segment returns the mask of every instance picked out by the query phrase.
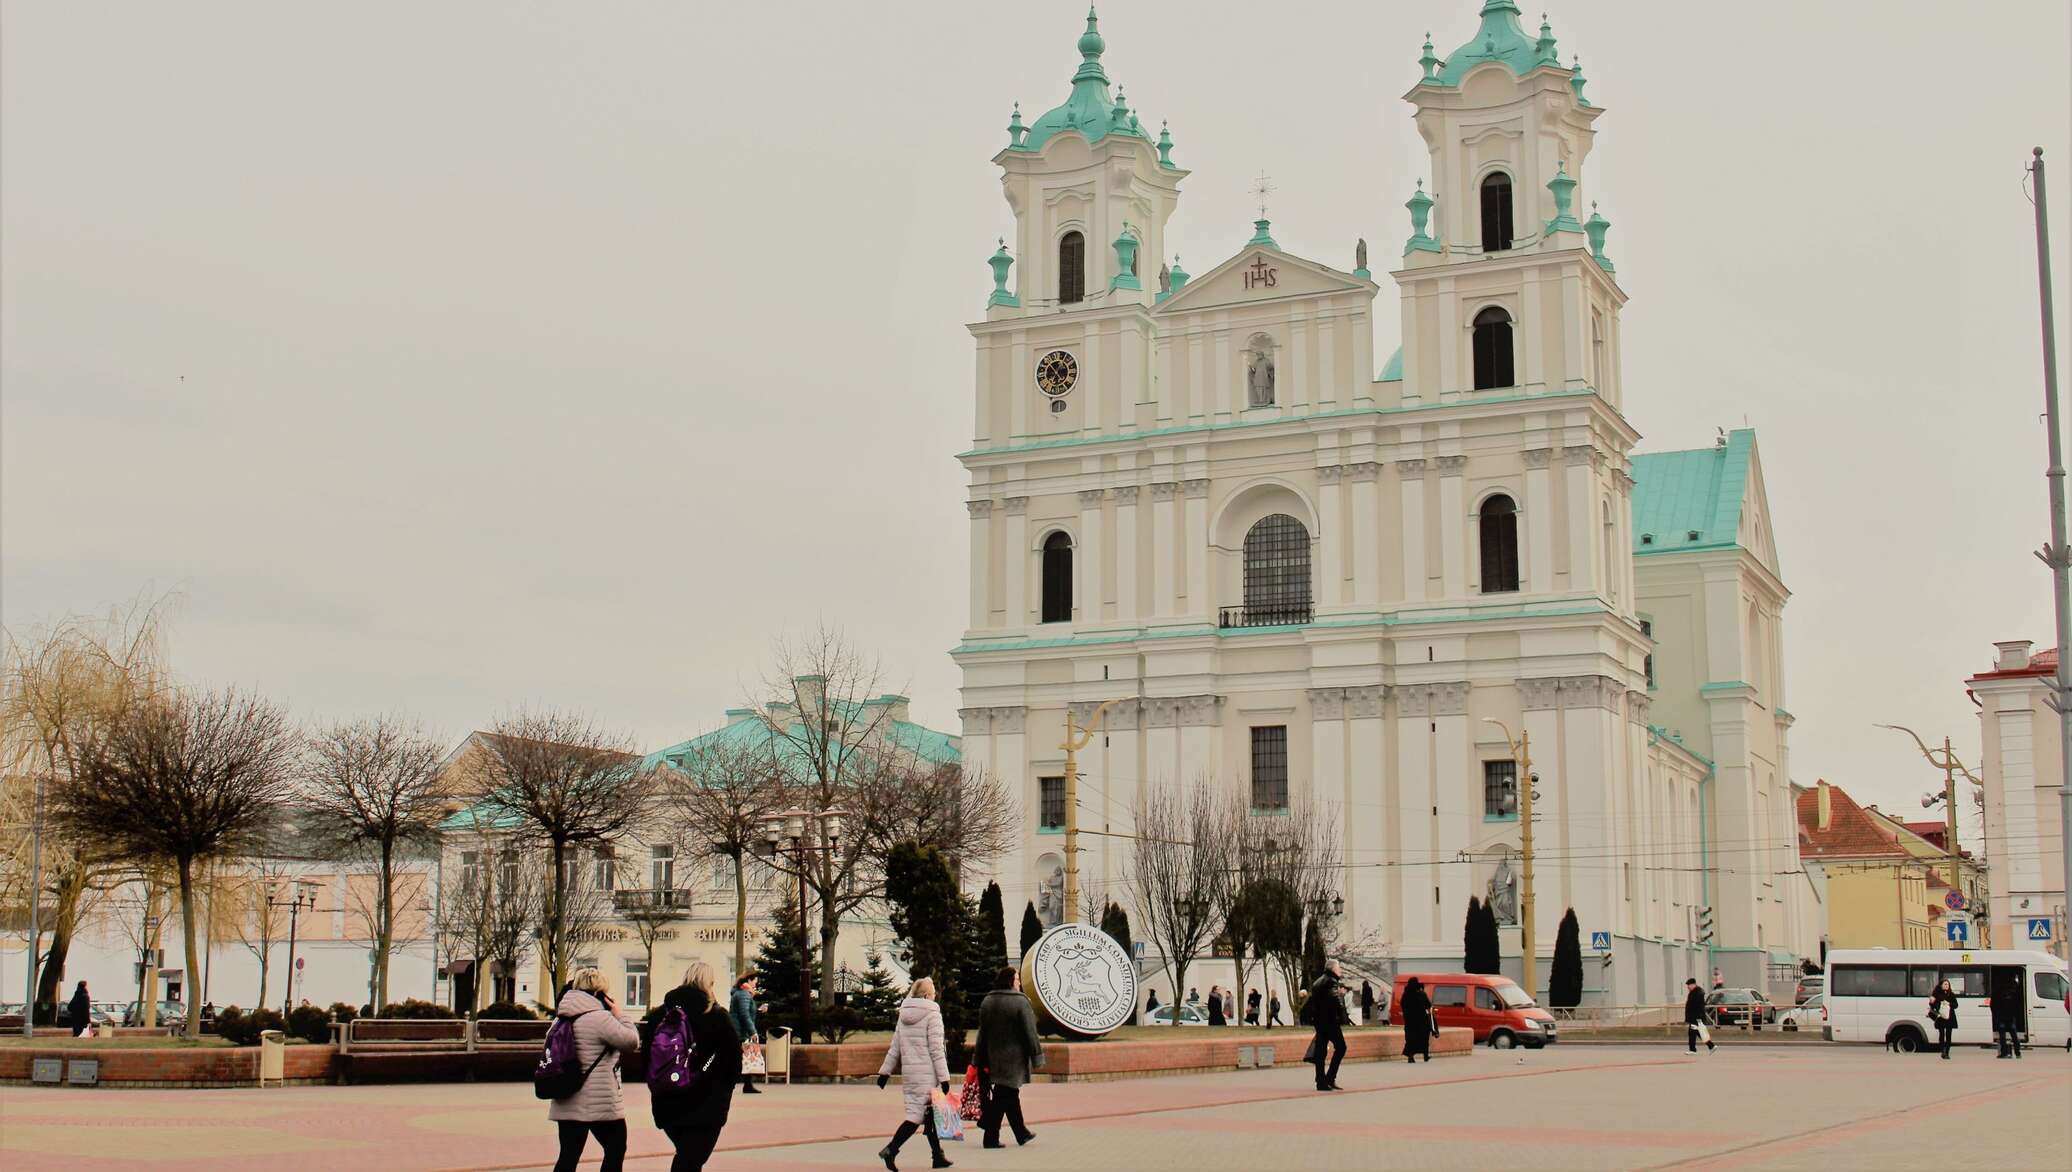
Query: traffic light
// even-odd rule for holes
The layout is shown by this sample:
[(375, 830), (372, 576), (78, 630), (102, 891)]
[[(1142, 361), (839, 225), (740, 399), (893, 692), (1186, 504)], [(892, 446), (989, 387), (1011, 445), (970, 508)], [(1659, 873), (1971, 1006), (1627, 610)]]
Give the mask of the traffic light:
[(1702, 906), (1697, 909), (1697, 932), (1698, 942), (1704, 944), (1711, 944), (1714, 935), (1713, 916), (1713, 909), (1709, 906)]

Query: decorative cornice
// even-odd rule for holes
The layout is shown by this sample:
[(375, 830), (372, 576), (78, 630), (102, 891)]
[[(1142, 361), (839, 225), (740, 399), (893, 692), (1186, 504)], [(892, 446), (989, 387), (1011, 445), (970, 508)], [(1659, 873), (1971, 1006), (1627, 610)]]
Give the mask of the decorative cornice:
[(999, 735), (1012, 735), (1024, 733), (1026, 708), (1022, 706), (999, 706), (995, 707), (978, 707), (959, 709), (966, 736)]
[(1534, 710), (1558, 708), (1569, 710), (1593, 707), (1619, 712), (1628, 692), (1620, 682), (1604, 675), (1578, 676), (1523, 679), (1516, 681), (1523, 709)]
[(1077, 495), (1081, 509), (1098, 508), (1106, 497), (1106, 490), (1101, 488), (1080, 490)]
[(1425, 471), (1425, 461), (1421, 459), (1398, 460), (1395, 465), (1400, 478), (1407, 479), (1421, 477)]
[(1135, 505), (1138, 500), (1140, 491), (1139, 486), (1130, 485), (1118, 487), (1114, 491), (1118, 505)]
[(1468, 458), (1464, 455), (1447, 455), (1436, 458), (1433, 463), (1439, 473), (1445, 476), (1458, 476), (1463, 474)]
[(1553, 453), (1552, 448), (1534, 448), (1525, 450), (1521, 453), (1526, 467), (1530, 469), (1542, 469), (1548, 467)]
[(1346, 478), (1354, 482), (1371, 482), (1377, 479), (1380, 469), (1380, 464), (1373, 462), (1360, 462), (1346, 466)]
[(1333, 721), (1343, 719), (1346, 688), (1312, 688), (1307, 691), (1313, 721)]
[(1584, 444), (1582, 445), (1570, 445), (1563, 448), (1563, 455), (1565, 463), (1571, 466), (1587, 464), (1595, 467), (1601, 464), (1603, 456), (1593, 445)]
[(1205, 498), (1208, 494), (1210, 480), (1205, 478), (1188, 480), (1184, 482), (1185, 495), (1191, 499)]
[[(1138, 698), (1128, 698), (1113, 702), (1103, 717), (1103, 727), (1116, 731), (1132, 731), (1138, 729), (1144, 702)], [(1083, 728), (1094, 712), (1104, 701), (1073, 701), (1066, 706), (1076, 726)]]
[(1316, 469), (1318, 479), (1320, 484), (1337, 484), (1346, 470), (1344, 465), (1324, 465)]
[(1558, 678), (1520, 678), (1516, 682), (1521, 708), (1525, 710), (1544, 710), (1556, 708), (1558, 703)]
[(1377, 718), (1382, 715), (1387, 689), (1382, 685), (1369, 685), (1348, 688), (1344, 690), (1345, 711), (1348, 718)]
[(1166, 501), (1174, 499), (1179, 488), (1178, 484), (1170, 482), (1162, 482), (1151, 485), (1154, 501)]
[(1005, 499), (1007, 515), (1026, 515), (1029, 499), (1025, 496), (1011, 497)]
[(989, 517), (993, 510), (995, 501), (988, 499), (972, 500), (966, 502), (968, 514), (973, 519), (977, 519)]
[(1226, 698), (1218, 695), (1196, 695), (1179, 698), (1179, 712), (1180, 724), (1184, 727), (1207, 727), (1220, 725), (1222, 708)]
[(1178, 698), (1156, 697), (1143, 699), (1143, 722), (1145, 727), (1151, 728), (1175, 727), (1178, 722)]
[(1399, 715), (1425, 717), (1465, 714), (1470, 685), (1466, 681), (1455, 681), (1394, 686), (1393, 693), (1397, 698)]
[(1628, 690), (1626, 694), (1628, 720), (1644, 724), (1648, 723), (1651, 710), (1651, 699), (1644, 691)]
[(1465, 715), (1471, 685), (1465, 681), (1437, 683), (1431, 686), (1431, 715)]

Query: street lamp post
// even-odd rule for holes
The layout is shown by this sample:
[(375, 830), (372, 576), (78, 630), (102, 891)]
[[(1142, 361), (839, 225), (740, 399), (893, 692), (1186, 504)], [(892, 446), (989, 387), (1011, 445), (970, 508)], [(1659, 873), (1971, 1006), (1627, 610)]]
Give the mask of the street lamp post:
[[(1938, 800), (1945, 805), (1946, 823), (1945, 851), (1947, 858), (1949, 890), (1964, 895), (1961, 879), (1961, 858), (1958, 836), (1958, 801), (1955, 775), (1960, 772), (1975, 785), (1984, 784), (1954, 755), (1950, 738), (1946, 736), (1939, 751), (1928, 746), (1916, 732), (1904, 726), (1881, 724), (1883, 728), (1904, 732), (1913, 738), (1930, 764), (1944, 771), (1946, 781), (1941, 795), (1930, 794), (1923, 799), (1923, 808), (1931, 808)], [(1983, 919), (1974, 913), (1973, 922), (1980, 924), (1980, 947), (1990, 947), (1990, 895), (1988, 895), (1989, 907)]]
[[(284, 901), (269, 897), (269, 906), (290, 908), (291, 926), (287, 970), (284, 979), (284, 1000), (282, 1013), (284, 1017), (294, 1009), (295, 959), (299, 913), (305, 906), (313, 910), (316, 899), (315, 887), (301, 879), (293, 882), (293, 895)], [(370, 1005), (370, 1011), (378, 1013), (381, 1007)]]
[(1534, 883), (1533, 805), (1535, 778), (1531, 766), (1528, 729), (1514, 738), (1505, 722), (1485, 717), (1484, 722), (1496, 725), (1504, 734), (1517, 761), (1516, 789), (1521, 836), (1520, 928), (1521, 932), (1521, 965), (1524, 988), (1528, 997), (1537, 997), (1536, 978), (1536, 947)]
[(1075, 727), (1069, 705), (1066, 710), (1066, 734), (1061, 747), (1065, 755), (1062, 779), (1064, 811), (1065, 859), (1063, 905), (1060, 914), (1060, 923), (1072, 922), (1078, 908), (1078, 856), (1077, 795), (1078, 771), (1076, 761), (1077, 750), (1088, 744), (1105, 711), (1118, 701), (1109, 699), (1096, 707), (1083, 727)]

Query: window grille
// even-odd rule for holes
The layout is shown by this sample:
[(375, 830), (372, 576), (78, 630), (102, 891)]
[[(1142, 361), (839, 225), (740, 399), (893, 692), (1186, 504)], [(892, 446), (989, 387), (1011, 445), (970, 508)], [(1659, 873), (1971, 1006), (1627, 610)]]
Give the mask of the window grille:
[(1516, 506), (1510, 497), (1499, 494), (1488, 498), (1479, 509), (1479, 532), (1481, 555), (1481, 592), (1486, 593), (1515, 592), (1520, 586)]
[(1252, 792), (1251, 805), (1254, 810), (1282, 810), (1288, 808), (1288, 743), (1286, 726), (1259, 726), (1251, 729)]

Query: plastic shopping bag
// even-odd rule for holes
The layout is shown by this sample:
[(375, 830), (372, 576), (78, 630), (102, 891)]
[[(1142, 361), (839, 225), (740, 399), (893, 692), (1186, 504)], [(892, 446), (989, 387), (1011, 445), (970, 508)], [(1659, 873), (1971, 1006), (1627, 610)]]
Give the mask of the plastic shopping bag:
[(742, 1046), (742, 1074), (747, 1075), (767, 1075), (767, 1065), (765, 1052), (761, 1044), (750, 1042)]
[(948, 1097), (938, 1089), (930, 1092), (931, 1112), (937, 1137), (945, 1141), (961, 1141), (964, 1137), (964, 1121), (958, 1110), (953, 1107)]
[(1711, 1039), (1709, 1030), (1707, 1026), (1703, 1021), (1698, 1021), (1695, 1025), (1699, 1041), (1709, 1045), (1711, 1044)]
[(961, 1093), (958, 1112), (966, 1122), (976, 1122), (981, 1118), (984, 1094), (984, 1083), (976, 1063), (968, 1065)]

